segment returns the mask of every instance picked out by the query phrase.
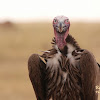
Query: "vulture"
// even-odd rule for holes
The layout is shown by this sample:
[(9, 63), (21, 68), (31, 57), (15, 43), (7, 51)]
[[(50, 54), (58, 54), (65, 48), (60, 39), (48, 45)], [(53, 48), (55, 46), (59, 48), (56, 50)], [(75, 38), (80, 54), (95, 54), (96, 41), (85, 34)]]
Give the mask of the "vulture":
[(97, 63), (93, 54), (87, 50), (81, 48), (78, 44), (76, 40), (69, 34), (70, 22), (67, 16), (58, 16), (54, 18), (53, 23), (54, 33), (54, 37), (52, 40), (52, 47), (50, 50), (44, 51), (42, 55), (36, 54), (32, 54), (29, 58), (28, 63), (29, 77), (36, 95), (37, 100), (98, 100), (98, 92), (96, 92), (96, 86), (100, 87), (99, 86), (100, 74), (100, 65)]

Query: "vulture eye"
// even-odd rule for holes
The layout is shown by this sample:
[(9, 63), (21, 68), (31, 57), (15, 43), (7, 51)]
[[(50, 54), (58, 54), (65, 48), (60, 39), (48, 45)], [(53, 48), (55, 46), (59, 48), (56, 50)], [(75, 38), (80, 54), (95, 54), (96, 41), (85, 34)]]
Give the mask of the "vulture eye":
[(69, 22), (69, 19), (66, 19), (65, 22)]
[(54, 23), (58, 22), (57, 21), (57, 19), (54, 19)]

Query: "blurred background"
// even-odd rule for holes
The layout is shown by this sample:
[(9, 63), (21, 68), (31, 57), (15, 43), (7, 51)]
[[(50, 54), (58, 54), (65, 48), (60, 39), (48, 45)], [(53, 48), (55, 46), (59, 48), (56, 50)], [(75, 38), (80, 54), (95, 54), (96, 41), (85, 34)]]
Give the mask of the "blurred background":
[(52, 21), (55, 16), (62, 15), (69, 17), (71, 24), (70, 30), (70, 34), (75, 38), (81, 47), (82, 48), (87, 49), (93, 53), (98, 63), (100, 63), (100, 0), (0, 0), (0, 100), (36, 100), (31, 83), (28, 76), (28, 72), (27, 63), (28, 59), (31, 54), (36, 53), (41, 54), (41, 51), (47, 50), (51, 48), (51, 46), (52, 48), (51, 41), (54, 35), (53, 32)]

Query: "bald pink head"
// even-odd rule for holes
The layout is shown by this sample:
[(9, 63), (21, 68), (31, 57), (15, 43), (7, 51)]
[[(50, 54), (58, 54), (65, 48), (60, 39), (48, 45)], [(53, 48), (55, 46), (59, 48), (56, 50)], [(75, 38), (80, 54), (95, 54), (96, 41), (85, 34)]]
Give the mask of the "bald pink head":
[(66, 44), (66, 39), (68, 35), (69, 32), (70, 22), (68, 18), (64, 16), (58, 16), (54, 18), (53, 22), (54, 32), (57, 45), (60, 50), (62, 50)]

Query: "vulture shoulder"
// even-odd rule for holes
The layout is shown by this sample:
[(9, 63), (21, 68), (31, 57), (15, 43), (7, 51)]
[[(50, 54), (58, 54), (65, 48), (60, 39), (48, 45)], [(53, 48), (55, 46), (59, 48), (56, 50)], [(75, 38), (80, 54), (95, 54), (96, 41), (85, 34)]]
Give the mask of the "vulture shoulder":
[(96, 92), (96, 86), (99, 85), (100, 81), (99, 83), (100, 77), (100, 68), (99, 68), (97, 63), (93, 55), (93, 54), (86, 50), (84, 50), (81, 55), (81, 57), (79, 63), (80, 68), (81, 72), (81, 76), (82, 86), (82, 90), (84, 97), (83, 95), (84, 99), (85, 100), (97, 100), (97, 96), (98, 94)]
[(46, 65), (45, 64), (40, 58), (37, 54), (32, 54), (29, 59), (28, 62), (29, 77), (31, 81), (33, 87), (37, 98), (37, 100), (46, 100), (45, 84), (45, 71)]

